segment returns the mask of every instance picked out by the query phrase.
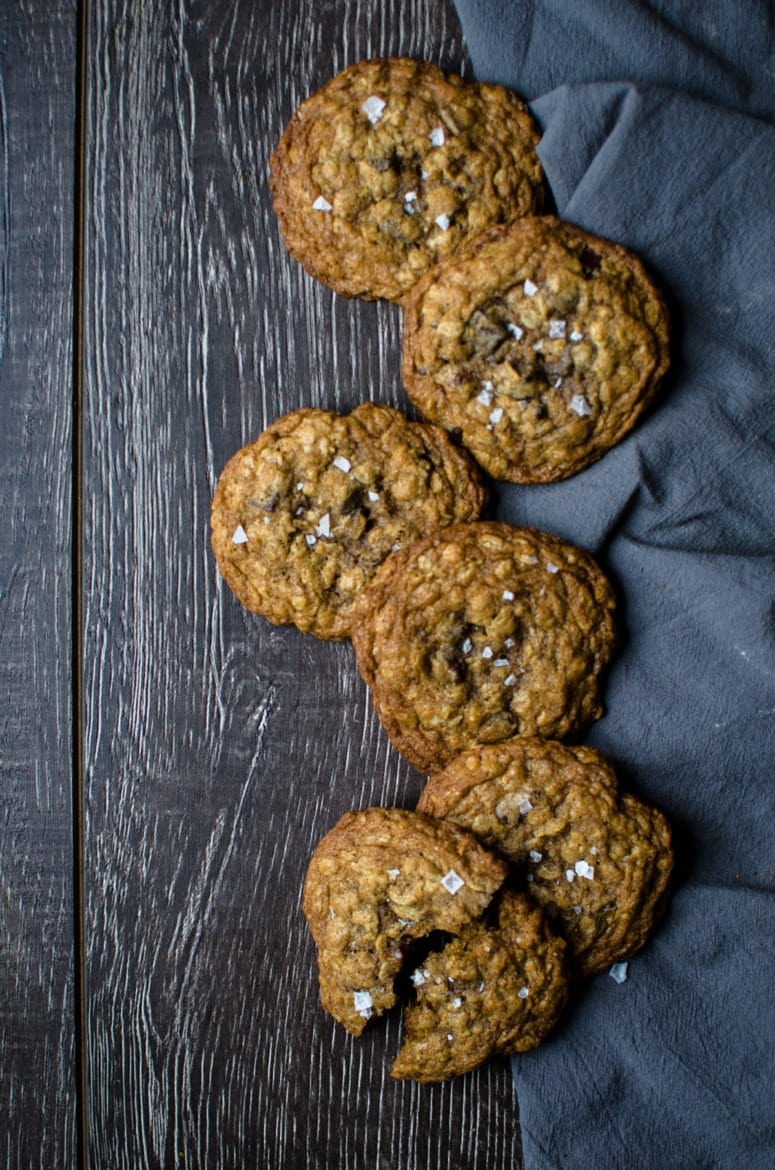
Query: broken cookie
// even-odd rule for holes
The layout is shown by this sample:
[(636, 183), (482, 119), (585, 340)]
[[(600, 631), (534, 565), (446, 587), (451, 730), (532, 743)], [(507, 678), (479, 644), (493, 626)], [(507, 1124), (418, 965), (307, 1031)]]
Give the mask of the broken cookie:
[(470, 923), (442, 951), (430, 954), (412, 977), (418, 1000), (404, 1011), (404, 1042), (391, 1071), (394, 1077), (425, 1082), (442, 1080), (471, 1071), (493, 1055), (523, 1052), (538, 1045), (555, 1025), (565, 1005), (568, 995), (564, 942), (553, 935), (540, 909), (526, 896), (506, 890), (501, 898), (497, 925), (494, 929), (481, 922)]
[(370, 1018), (381, 1015), (396, 1003), (395, 983), (410, 943), (437, 930), (455, 934), (481, 915), (507, 874), (508, 866), (485, 849), (471, 834), (455, 825), (436, 821), (423, 814), (397, 809), (373, 808), (346, 814), (315, 848), (305, 881), (303, 909), (318, 951), (321, 1001), (325, 1009), (351, 1033), (359, 1036)]

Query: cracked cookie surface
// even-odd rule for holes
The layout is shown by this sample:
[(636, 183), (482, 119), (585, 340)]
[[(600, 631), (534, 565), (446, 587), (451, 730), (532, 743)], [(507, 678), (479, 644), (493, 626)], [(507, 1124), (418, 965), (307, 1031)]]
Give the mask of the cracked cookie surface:
[(545, 911), (551, 923), (566, 940), (580, 972), (589, 976), (633, 954), (643, 945), (663, 911), (672, 868), (671, 832), (663, 813), (630, 795), (620, 793), (612, 766), (597, 750), (587, 747), (572, 747), (532, 737), (467, 751), (429, 781), (417, 809), (463, 826), (527, 875), (529, 893)]
[(589, 554), (550, 534), (501, 522), (484, 521), (455, 525), (392, 555), (360, 594), (355, 606), (352, 637), (362, 676), (371, 689), (375, 710), (397, 749), (422, 771), (435, 772), (473, 744), (500, 742), (518, 734), (560, 738), (574, 734), (602, 714), (600, 676), (614, 651), (614, 595), (606, 578)]
[(555, 217), (528, 217), (485, 232), (457, 255), (447, 258), (420, 281), (404, 305), (403, 376), (407, 391), (424, 416), (458, 434), (482, 467), (495, 478), (524, 483), (558, 481), (585, 469), (622, 438), (652, 400), (668, 367), (668, 321), (662, 298), (638, 258), (618, 244), (593, 236)]
[(540, 210), (544, 195), (543, 173), (535, 148), (540, 135), (525, 105), (512, 91), (497, 85), (467, 82), (428, 63), (404, 58), (384, 58), (357, 62), (330, 81), (296, 110), (272, 157), (270, 184), (283, 238), (291, 254), (315, 277), (344, 295), (400, 301), (430, 266), (490, 225)]
[(324, 639), (348, 636), (352, 605), (357, 592), (394, 548), (453, 522), (478, 517), (487, 497), (478, 470), (468, 455), (455, 447), (441, 428), (410, 422), (392, 407), (365, 403), (346, 416), (317, 409), (302, 409), (280, 418), (230, 460), (220, 478), (212, 505), (212, 545), (222, 574), (241, 602), (249, 609), (281, 624), (291, 623)]
[(539, 1045), (556, 1023), (568, 999), (564, 942), (552, 934), (540, 909), (526, 896), (506, 890), (500, 901), (497, 928), (478, 922), (469, 925), (439, 952), (430, 954), (412, 976), (418, 999), (404, 1011), (404, 1041), (391, 1071), (394, 1077), (425, 1082), (442, 1080), (469, 1072), (494, 1055), (524, 1052)]
[(439, 930), (455, 934), (482, 914), (507, 874), (507, 864), (489, 853), (471, 834), (455, 825), (401, 809), (373, 808), (346, 814), (318, 845), (309, 864), (304, 890), (303, 909), (318, 951), (321, 1002), (326, 1010), (351, 1033), (359, 1036), (370, 1018), (381, 1015), (396, 1003), (395, 980), (403, 965), (406, 951), (411, 942)]

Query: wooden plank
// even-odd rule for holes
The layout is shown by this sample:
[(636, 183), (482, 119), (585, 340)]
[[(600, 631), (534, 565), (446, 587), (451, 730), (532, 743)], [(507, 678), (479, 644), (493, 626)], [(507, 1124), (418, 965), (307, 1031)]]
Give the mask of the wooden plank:
[(219, 579), (209, 550), (208, 507), (218, 474), (230, 454), (282, 412), (309, 404), (348, 409), (367, 397), (406, 405), (399, 386), (399, 314), (393, 306), (346, 302), (310, 280), (286, 255), (279, 239), (266, 184), (268, 155), (296, 104), (334, 72), (361, 57), (397, 51), (460, 67), (463, 49), (450, 2), (381, 0), (144, 4), (113, 2), (94, 5), (91, 35), (86, 428), (86, 799), (87, 975), (92, 1166), (285, 1167), (497, 1170), (519, 1164), (517, 1112), (509, 1068), (498, 1063), (449, 1085), (425, 1087), (391, 1082), (387, 1070), (397, 1046), (398, 1020), (392, 1019), (355, 1043), (324, 1015), (318, 1002), (313, 949), (299, 909), (302, 880), (313, 844), (347, 809), (375, 804), (413, 806), (423, 780), (395, 755), (374, 717), (349, 646), (325, 644), (247, 615)]
[(0, 735), (0, 936), (0, 1164), (10, 1170), (75, 1166), (77, 1157), (77, 1104), (73, 858), (71, 659), (71, 551), (72, 349), (76, 3), (27, 0), (0, 8), (0, 376), (4, 421), (0, 433), (0, 487), (7, 521), (0, 547), (0, 692), (4, 706)]

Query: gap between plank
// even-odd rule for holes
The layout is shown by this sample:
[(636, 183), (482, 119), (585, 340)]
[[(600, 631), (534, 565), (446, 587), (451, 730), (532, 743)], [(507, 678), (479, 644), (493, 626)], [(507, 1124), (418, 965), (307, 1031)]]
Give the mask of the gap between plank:
[(87, 1010), (85, 948), (85, 844), (84, 787), (85, 781), (83, 672), (84, 668), (83, 593), (83, 414), (85, 367), (85, 336), (84, 306), (86, 273), (87, 166), (89, 72), (88, 67), (88, 0), (77, 0), (74, 151), (73, 298), (72, 318), (73, 326), (72, 459), (71, 547), (72, 713), (73, 890), (76, 1113), (75, 1151), (77, 1170), (88, 1170), (89, 1159)]

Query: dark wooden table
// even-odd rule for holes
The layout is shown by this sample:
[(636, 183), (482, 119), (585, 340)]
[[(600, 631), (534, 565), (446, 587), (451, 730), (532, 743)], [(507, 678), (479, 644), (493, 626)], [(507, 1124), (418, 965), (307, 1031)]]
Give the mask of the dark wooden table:
[(517, 1105), (507, 1063), (496, 1063), (451, 1084), (425, 1087), (391, 1081), (387, 1071), (398, 1044), (399, 1020), (390, 1018), (354, 1042), (319, 1008), (313, 949), (299, 908), (303, 876), (313, 844), (349, 808), (415, 804), (423, 779), (395, 755), (374, 716), (348, 644), (326, 644), (249, 616), (219, 579), (209, 548), (208, 504), (227, 457), (283, 411), (310, 404), (346, 410), (369, 398), (406, 406), (399, 376), (400, 315), (393, 305), (347, 302), (307, 278), (281, 247), (267, 188), (267, 157), (295, 106), (328, 77), (356, 59), (387, 53), (415, 55), (466, 72), (465, 54), (451, 0), (83, 0), (1, 0), (0, 17), (0, 368), (4, 538), (0, 546), (2, 711), (0, 813), (0, 1164), (10, 1170), (267, 1167), (331, 1170), (500, 1170), (521, 1165)]

